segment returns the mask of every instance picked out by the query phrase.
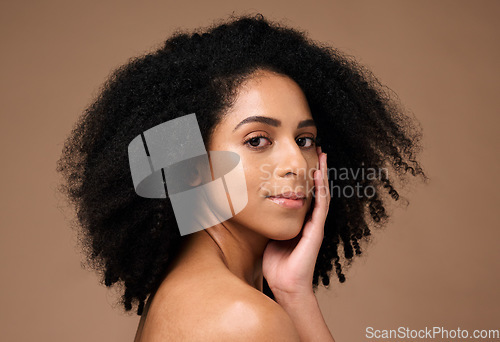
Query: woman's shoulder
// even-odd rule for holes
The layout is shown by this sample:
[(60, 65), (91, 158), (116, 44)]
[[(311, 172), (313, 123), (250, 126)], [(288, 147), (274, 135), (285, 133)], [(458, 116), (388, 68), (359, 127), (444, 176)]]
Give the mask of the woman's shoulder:
[(187, 276), (178, 275), (163, 285), (157, 292), (149, 309), (147, 321), (143, 333), (143, 341), (149, 341), (148, 334), (152, 340), (221, 341), (264, 341), (268, 340), (279, 341), (299, 341), (298, 335), (289, 316), (281, 306), (261, 292), (245, 283), (228, 271), (220, 270), (213, 271)]

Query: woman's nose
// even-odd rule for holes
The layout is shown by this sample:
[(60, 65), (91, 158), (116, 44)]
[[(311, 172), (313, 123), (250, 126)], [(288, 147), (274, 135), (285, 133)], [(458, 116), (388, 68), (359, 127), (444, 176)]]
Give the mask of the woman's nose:
[(302, 151), (295, 141), (292, 143), (286, 143), (281, 146), (280, 147), (277, 152), (279, 156), (278, 162), (276, 166), (276, 173), (281, 177), (289, 177), (294, 175), (297, 176), (302, 177), (306, 174), (307, 170), (307, 161), (304, 156)]

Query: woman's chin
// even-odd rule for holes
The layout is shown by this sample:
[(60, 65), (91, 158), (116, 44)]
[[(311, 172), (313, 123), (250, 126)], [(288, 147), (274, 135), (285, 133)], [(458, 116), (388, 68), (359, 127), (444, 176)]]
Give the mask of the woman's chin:
[(288, 227), (282, 227), (281, 229), (277, 229), (270, 233), (268, 236), (270, 239), (277, 240), (281, 241), (290, 240), (294, 238), (301, 232), (302, 226), (298, 226), (294, 227), (286, 226)]

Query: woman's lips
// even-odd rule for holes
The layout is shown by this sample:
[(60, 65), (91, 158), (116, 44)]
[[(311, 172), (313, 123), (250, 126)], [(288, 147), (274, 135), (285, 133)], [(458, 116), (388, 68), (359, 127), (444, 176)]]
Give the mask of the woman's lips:
[(302, 207), (304, 205), (305, 199), (303, 198), (292, 199), (283, 197), (277, 197), (271, 196), (266, 198), (277, 204), (285, 208), (297, 209)]

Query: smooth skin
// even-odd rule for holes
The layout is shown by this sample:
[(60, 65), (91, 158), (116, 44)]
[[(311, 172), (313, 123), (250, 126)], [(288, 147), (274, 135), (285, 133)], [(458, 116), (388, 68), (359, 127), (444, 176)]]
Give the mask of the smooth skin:
[[(238, 153), (243, 164), (248, 195), (248, 205), (231, 219), (206, 229), (183, 237), (180, 251), (169, 267), (167, 275), (156, 292), (149, 297), (137, 331), (135, 342), (185, 341), (334, 341), (322, 315), (312, 288), (313, 271), (324, 233), (324, 225), (330, 201), (326, 167), (326, 155), (314, 143), (317, 133), (306, 98), (299, 86), (288, 77), (260, 69), (240, 87), (236, 101), (215, 130), (209, 145), (208, 151), (232, 151)], [(266, 198), (286, 191), (302, 192), (308, 195), (302, 208), (284, 208)], [(276, 299), (276, 303), (261, 292), (264, 275)], [(270, 118), (265, 120), (244, 122), (255, 116)]]

